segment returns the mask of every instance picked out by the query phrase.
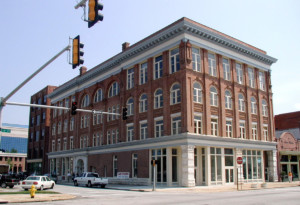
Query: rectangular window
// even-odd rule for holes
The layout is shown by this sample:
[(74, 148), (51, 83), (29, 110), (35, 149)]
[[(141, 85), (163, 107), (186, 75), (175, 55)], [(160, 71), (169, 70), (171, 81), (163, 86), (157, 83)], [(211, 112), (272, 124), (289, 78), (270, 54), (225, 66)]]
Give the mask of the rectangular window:
[(146, 62), (140, 65), (140, 85), (145, 84), (147, 81), (147, 62)]
[(111, 138), (110, 131), (107, 131), (107, 145), (111, 144)]
[(113, 155), (113, 177), (117, 177), (118, 169), (117, 156), (115, 155)]
[(257, 125), (258, 124), (254, 123), (252, 125), (252, 138), (253, 140), (257, 140)]
[(264, 72), (261, 72), (260, 70), (259, 75), (259, 83), (260, 89), (264, 91), (266, 88), (265, 80), (265, 76)]
[(197, 115), (195, 115), (194, 118), (194, 133), (198, 134), (202, 134), (202, 117)]
[(255, 87), (255, 81), (254, 72), (253, 68), (250, 68), (249, 66), (248, 71), (249, 85), (252, 89), (253, 88)]
[(225, 58), (223, 58), (223, 67), (224, 79), (229, 81), (231, 80), (231, 76), (230, 67), (229, 60)]
[(128, 69), (127, 72), (127, 89), (130, 89), (134, 87), (134, 68), (130, 68), (132, 69)]
[(266, 141), (268, 140), (268, 127), (269, 126), (265, 125), (263, 127), (263, 140)]
[(156, 120), (155, 123), (155, 137), (162, 137), (163, 135), (164, 129), (163, 120)]
[(171, 74), (176, 72), (180, 70), (179, 54), (179, 48), (177, 48), (172, 50), (171, 49), (170, 56), (170, 64), (171, 68), (170, 72)]
[(137, 178), (138, 172), (138, 168), (137, 164), (138, 160), (138, 155), (137, 154), (133, 154), (132, 157), (132, 176), (133, 178)]
[(239, 123), (240, 125), (239, 129), (240, 131), (240, 138), (242, 139), (246, 139), (245, 124), (245, 122), (241, 122)]
[(162, 77), (163, 73), (163, 60), (162, 55), (157, 57), (154, 60), (154, 80)]
[(127, 140), (128, 142), (133, 140), (134, 129), (133, 125), (129, 125), (131, 126), (127, 126)]
[(211, 76), (215, 76), (215, 77), (217, 76), (217, 72), (216, 63), (215, 55), (211, 53), (208, 53), (208, 61), (209, 73)]
[(216, 136), (218, 136), (218, 119), (214, 118), (212, 118), (211, 121), (211, 135)]
[(72, 117), (70, 121), (70, 131), (73, 131), (74, 129), (74, 117)]
[(70, 149), (73, 150), (74, 149), (74, 145), (73, 136), (71, 136), (70, 139)]
[(52, 140), (52, 152), (56, 151), (55, 150), (55, 140)]
[(176, 117), (172, 118), (172, 135), (175, 135), (181, 133), (181, 116)]
[(226, 137), (230, 137), (231, 139), (232, 135), (232, 120), (226, 120)]
[(257, 181), (262, 179), (262, 156), (262, 152), (258, 150), (243, 150), (243, 173), (244, 179), (246, 182)]
[(199, 72), (201, 72), (201, 62), (200, 53), (200, 49), (194, 48), (193, 46), (192, 51), (192, 62), (193, 70)]
[(237, 81), (239, 84), (243, 84), (243, 74), (242, 65), (238, 63), (236, 63), (236, 69), (237, 77)]
[(222, 184), (222, 159), (221, 148), (210, 147), (210, 152), (211, 170), (211, 180), (212, 184)]
[(147, 139), (148, 137), (148, 135), (147, 122), (143, 122), (145, 123), (140, 123), (140, 139), (143, 140)]

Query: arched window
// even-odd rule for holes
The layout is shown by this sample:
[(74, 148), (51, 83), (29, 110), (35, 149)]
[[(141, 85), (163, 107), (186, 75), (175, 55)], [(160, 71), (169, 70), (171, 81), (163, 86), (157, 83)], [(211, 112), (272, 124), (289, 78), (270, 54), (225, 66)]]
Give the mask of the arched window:
[(210, 89), (210, 105), (213, 106), (218, 106), (218, 93), (216, 88), (212, 86)]
[(154, 107), (155, 109), (162, 108), (163, 106), (163, 90), (160, 88), (156, 90), (154, 94)]
[(90, 102), (90, 100), (89, 95), (85, 95), (82, 100), (81, 107), (83, 108), (89, 106)]
[(111, 86), (109, 90), (109, 95), (108, 96), (109, 98), (115, 96), (119, 94), (119, 84), (116, 82), (114, 82)]
[(245, 112), (245, 105), (244, 96), (241, 94), (239, 94), (238, 97), (239, 111), (244, 112)]
[(180, 85), (178, 83), (174, 84), (171, 88), (170, 95), (171, 104), (170, 102), (171, 105), (177, 104), (181, 102), (181, 96)]
[(268, 108), (266, 100), (262, 100), (262, 114), (263, 116), (267, 116), (268, 114)]
[(201, 85), (197, 82), (196, 81), (193, 85), (193, 101), (197, 103), (202, 103), (202, 89)]
[(225, 108), (228, 109), (232, 109), (232, 96), (230, 91), (226, 90), (225, 93)]
[(147, 103), (148, 105), (147, 100), (147, 95), (146, 94), (142, 94), (139, 101), (139, 111), (140, 113), (148, 111), (147, 110)]
[(257, 105), (255, 97), (251, 97), (251, 113), (253, 114), (257, 114)]
[(99, 102), (103, 100), (103, 94), (102, 89), (98, 89), (95, 94), (94, 99), (95, 104), (97, 102)]
[(129, 116), (134, 114), (134, 101), (132, 97), (128, 99), (127, 102), (127, 115)]

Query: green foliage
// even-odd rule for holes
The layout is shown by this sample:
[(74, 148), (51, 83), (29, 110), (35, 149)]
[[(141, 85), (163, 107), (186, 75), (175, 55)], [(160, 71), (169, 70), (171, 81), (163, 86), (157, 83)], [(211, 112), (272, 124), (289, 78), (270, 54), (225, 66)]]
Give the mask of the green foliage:
[(18, 150), (14, 148), (12, 148), (10, 152), (11, 153), (18, 153)]

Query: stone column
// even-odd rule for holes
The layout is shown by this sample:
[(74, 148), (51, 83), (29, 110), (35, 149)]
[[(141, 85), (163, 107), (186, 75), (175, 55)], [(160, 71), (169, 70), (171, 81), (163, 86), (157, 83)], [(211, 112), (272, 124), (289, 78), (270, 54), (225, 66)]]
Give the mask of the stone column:
[(278, 182), (277, 164), (277, 150), (270, 150), (272, 151), (267, 151), (268, 159), (268, 163), (269, 167), (268, 167), (270, 175), (269, 176), (269, 181), (274, 182)]
[(194, 150), (195, 146), (183, 145), (181, 147), (182, 152), (181, 157), (182, 155), (181, 166), (182, 173), (181, 178), (181, 185), (185, 187), (193, 187), (195, 186), (194, 169)]

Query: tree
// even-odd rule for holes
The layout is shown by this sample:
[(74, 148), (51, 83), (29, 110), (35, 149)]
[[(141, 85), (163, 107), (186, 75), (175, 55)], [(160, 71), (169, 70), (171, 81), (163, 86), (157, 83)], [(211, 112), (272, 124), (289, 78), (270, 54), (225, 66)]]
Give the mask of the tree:
[(18, 153), (17, 149), (13, 148), (12, 148), (10, 152), (13, 153)]

